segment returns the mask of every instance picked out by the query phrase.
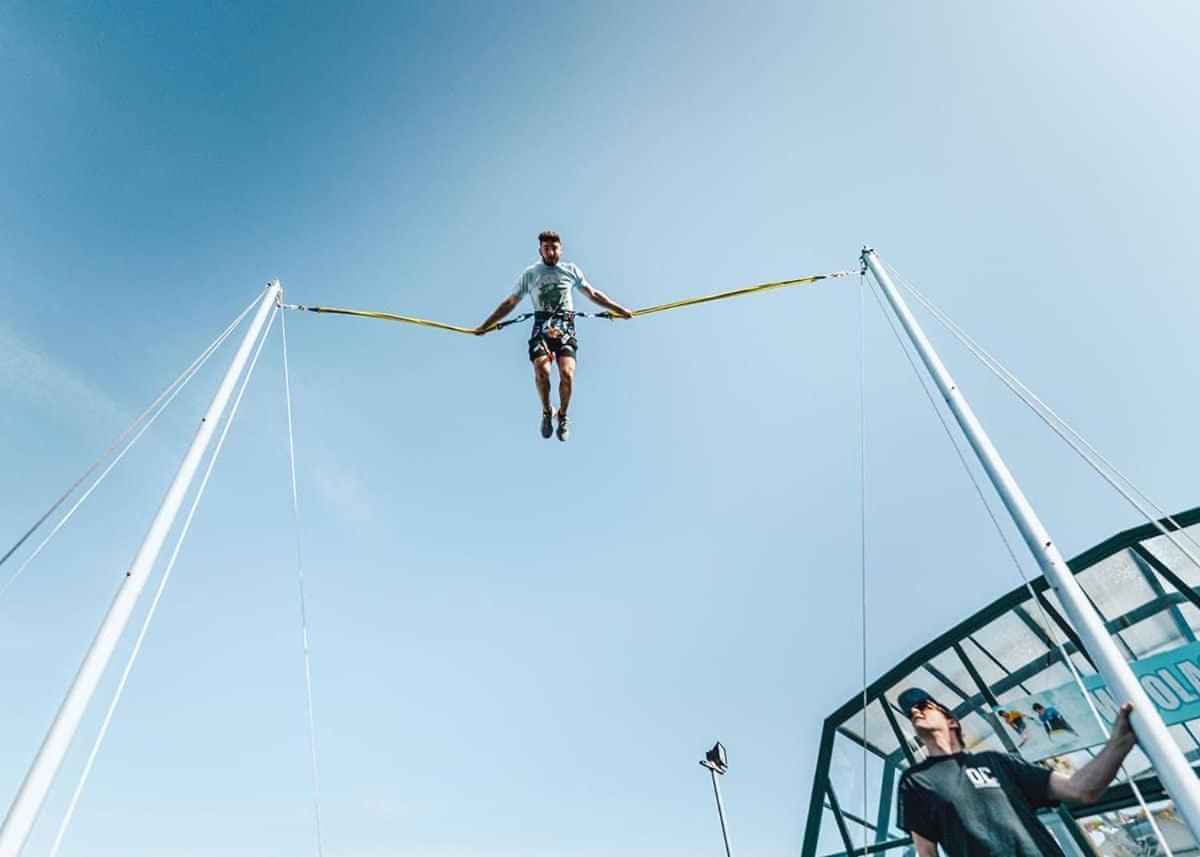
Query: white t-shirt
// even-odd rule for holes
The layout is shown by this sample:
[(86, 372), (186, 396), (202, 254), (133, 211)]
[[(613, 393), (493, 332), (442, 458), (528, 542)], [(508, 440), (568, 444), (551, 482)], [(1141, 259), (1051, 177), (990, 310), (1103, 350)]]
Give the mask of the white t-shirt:
[(519, 277), (512, 295), (519, 297), (529, 294), (535, 310), (540, 312), (573, 311), (572, 290), (591, 287), (583, 273), (574, 263), (562, 262), (554, 266), (548, 266), (540, 262), (526, 268)]

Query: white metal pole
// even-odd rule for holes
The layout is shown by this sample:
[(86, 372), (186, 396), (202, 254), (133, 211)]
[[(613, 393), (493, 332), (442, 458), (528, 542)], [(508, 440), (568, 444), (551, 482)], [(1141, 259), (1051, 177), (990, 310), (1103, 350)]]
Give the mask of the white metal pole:
[(909, 309), (873, 249), (866, 247), (861, 255), (921, 357), (1046, 577), (1058, 596), (1070, 620), (1115, 700), (1134, 703), (1132, 721), (1139, 745), (1153, 763), (1157, 775), (1196, 839), (1200, 842), (1200, 782), (1116, 645), (1059, 551)]
[(725, 849), (726, 857), (731, 857), (731, 852), (729, 839), (723, 806), (723, 803), (719, 787), (716, 770), (711, 768), (710, 769), (717, 805)]
[(279, 280), (273, 280), (265, 290), (253, 319), (197, 430), (192, 442), (106, 615), (0, 829), (0, 857), (18, 857), (35, 823), (64, 758), (173, 524), (213, 434), (266, 320), (281, 291)]

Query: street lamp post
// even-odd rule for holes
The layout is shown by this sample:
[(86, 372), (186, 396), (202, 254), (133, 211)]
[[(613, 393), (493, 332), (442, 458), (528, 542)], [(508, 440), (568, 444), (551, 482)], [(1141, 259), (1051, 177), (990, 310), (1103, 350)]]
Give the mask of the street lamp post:
[(718, 741), (705, 755), (704, 759), (698, 763), (710, 771), (721, 827), (726, 857), (732, 857), (722, 798), (719, 787), (718, 776), (726, 773), (728, 768), (725, 747)]

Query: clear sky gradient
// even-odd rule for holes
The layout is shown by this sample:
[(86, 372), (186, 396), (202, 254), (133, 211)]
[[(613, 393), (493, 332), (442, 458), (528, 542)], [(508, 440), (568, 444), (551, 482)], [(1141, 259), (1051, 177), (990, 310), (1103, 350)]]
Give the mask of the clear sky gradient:
[[(507, 294), (545, 227), (563, 233), (567, 257), (616, 300), (636, 307), (758, 282), (854, 267), (867, 242), (996, 353), (1169, 509), (1197, 504), (1193, 365), (1200, 299), (1192, 274), (1200, 185), (1194, 4), (708, 3), (14, 3), (0, 6), (0, 539), (5, 549), (155, 394), (274, 276), (292, 302), (382, 309), (474, 326)], [(709, 781), (695, 761), (719, 737), (731, 753), (724, 791), (737, 855), (779, 857), (798, 851), (821, 720), (860, 688), (858, 278), (619, 322), (584, 321), (571, 442), (542, 441), (522, 330), (476, 338), (368, 320), (288, 314), (326, 850), (337, 857), (676, 857), (722, 853)], [(62, 852), (85, 857), (315, 855), (278, 326), (260, 363)], [(868, 667), (872, 676), (1019, 581), (878, 309), (865, 315)], [(6, 809), (137, 546), (232, 349), (225, 349), (0, 602), (0, 801)], [(1070, 555), (1139, 520), (930, 322), (935, 340), (1063, 550)], [(45, 853), (113, 683), (106, 681), (27, 853)]]

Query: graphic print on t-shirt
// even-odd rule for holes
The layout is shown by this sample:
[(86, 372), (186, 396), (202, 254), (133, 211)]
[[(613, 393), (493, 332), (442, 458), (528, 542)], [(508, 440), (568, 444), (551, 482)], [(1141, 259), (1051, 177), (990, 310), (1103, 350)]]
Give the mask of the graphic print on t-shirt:
[(988, 767), (965, 767), (964, 771), (971, 783), (976, 789), (991, 788), (1000, 788), (1000, 783), (992, 773)]
[(570, 282), (563, 282), (563, 278), (553, 272), (548, 272), (541, 275), (537, 287), (538, 298), (537, 303), (543, 311), (555, 312), (563, 308), (566, 295), (570, 292)]

